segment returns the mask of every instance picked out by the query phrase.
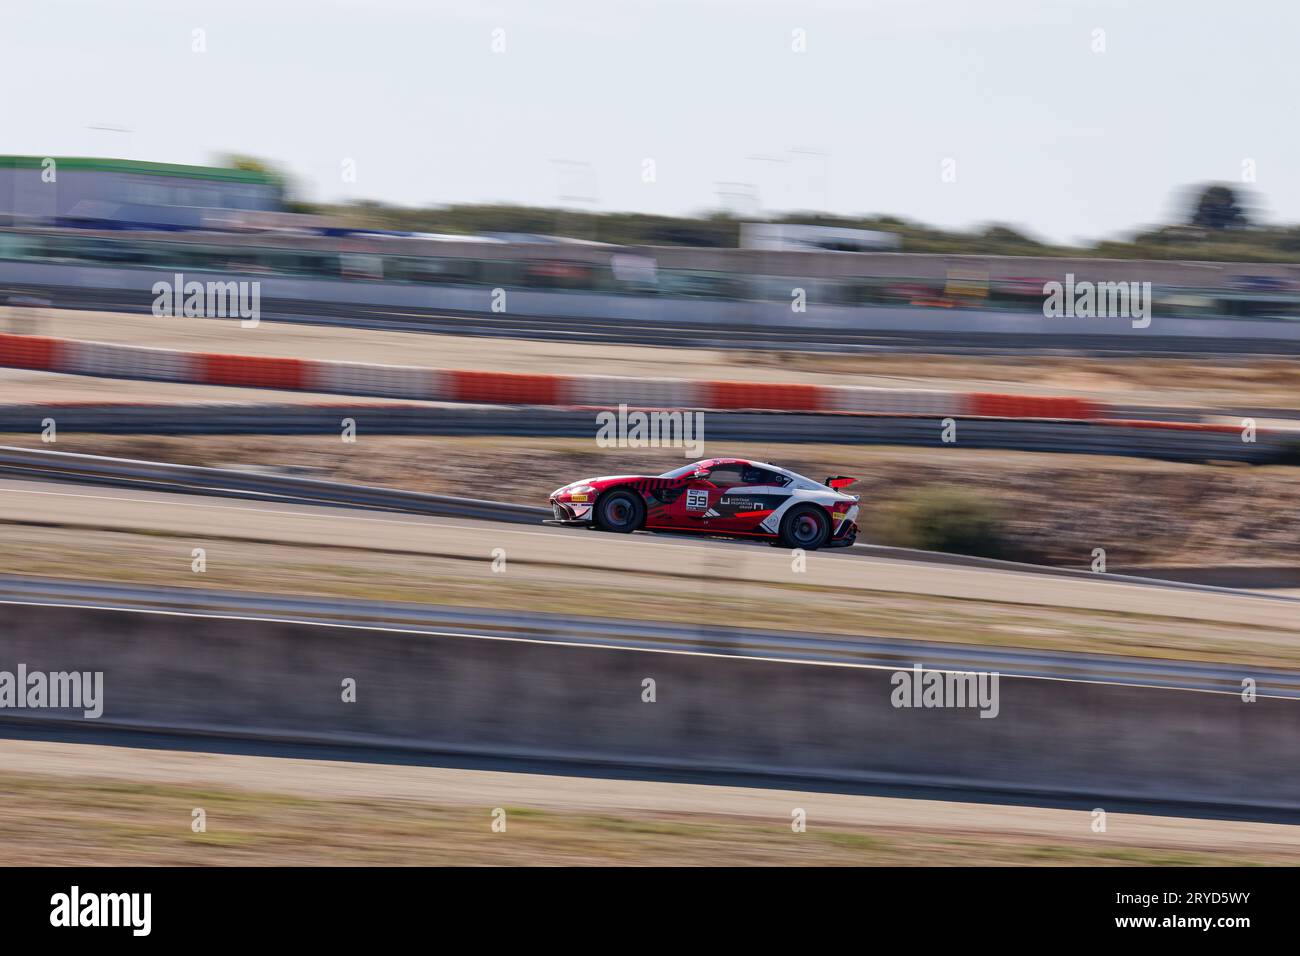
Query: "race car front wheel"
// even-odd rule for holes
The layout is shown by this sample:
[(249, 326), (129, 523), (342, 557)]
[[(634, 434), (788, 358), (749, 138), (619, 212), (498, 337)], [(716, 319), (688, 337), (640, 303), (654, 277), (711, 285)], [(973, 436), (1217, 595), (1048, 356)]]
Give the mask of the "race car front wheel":
[(596, 507), (596, 522), (602, 530), (620, 533), (629, 533), (636, 530), (644, 521), (645, 507), (640, 497), (628, 491), (613, 491), (602, 497)]
[(823, 546), (830, 536), (830, 523), (825, 512), (814, 505), (800, 505), (791, 509), (783, 518), (780, 528), (780, 542), (784, 547), (815, 550)]

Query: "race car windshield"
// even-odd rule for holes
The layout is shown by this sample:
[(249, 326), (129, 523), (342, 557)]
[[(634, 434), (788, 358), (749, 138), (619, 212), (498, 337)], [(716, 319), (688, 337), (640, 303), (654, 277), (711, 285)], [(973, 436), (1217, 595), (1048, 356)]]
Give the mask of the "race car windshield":
[(673, 479), (685, 477), (694, 473), (699, 467), (697, 463), (692, 463), (658, 476), (659, 478)]

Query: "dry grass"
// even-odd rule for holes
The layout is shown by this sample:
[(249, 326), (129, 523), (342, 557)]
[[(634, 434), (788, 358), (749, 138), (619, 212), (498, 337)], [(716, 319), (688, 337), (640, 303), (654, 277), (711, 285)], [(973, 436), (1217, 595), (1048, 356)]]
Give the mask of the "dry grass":
[[(506, 832), (492, 832), (492, 807), (442, 806), (432, 802), (316, 798), (222, 787), (186, 787), (108, 779), (85, 780), (0, 773), (0, 865), (647, 865), (651, 866), (812, 865), (1248, 865), (1296, 863), (1293, 850), (1281, 847), (1264, 855), (1241, 848), (1199, 849), (1098, 840), (1082, 835), (1052, 839), (1009, 831), (965, 832), (959, 829), (810, 824), (805, 833), (793, 833), (788, 819), (769, 820), (722, 814), (622, 810), (596, 813), (504, 807)], [(193, 832), (194, 808), (205, 811), (206, 832)]]

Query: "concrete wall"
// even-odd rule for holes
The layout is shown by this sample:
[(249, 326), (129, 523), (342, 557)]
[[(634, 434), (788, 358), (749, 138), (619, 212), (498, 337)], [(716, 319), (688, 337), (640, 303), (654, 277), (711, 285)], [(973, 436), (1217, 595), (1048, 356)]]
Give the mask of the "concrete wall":
[[(287, 623), (21, 605), (0, 605), (0, 670), (104, 670), (105, 706), (101, 723), (389, 743), (425, 748), (681, 766), (748, 769), (775, 773), (1032, 789), (1095, 796), (1211, 801), (1300, 807), (1300, 702), (1166, 689), (1002, 678), (1000, 716), (983, 720), (974, 710), (896, 709), (890, 705), (891, 671), (413, 634)], [(347, 676), (358, 681), (357, 703), (341, 703), (340, 682)], [(40, 719), (68, 714), (4, 710), (5, 718)], [(642, 703), (642, 679), (657, 682), (657, 703)]]

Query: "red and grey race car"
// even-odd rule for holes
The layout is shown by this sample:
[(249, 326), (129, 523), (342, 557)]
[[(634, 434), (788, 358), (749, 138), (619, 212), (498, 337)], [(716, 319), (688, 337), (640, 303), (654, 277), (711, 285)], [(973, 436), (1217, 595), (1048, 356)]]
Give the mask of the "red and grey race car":
[(658, 476), (629, 475), (588, 478), (563, 486), (552, 493), (549, 500), (555, 517), (548, 524), (592, 526), (608, 531), (629, 533), (639, 529), (764, 538), (779, 546), (807, 549), (851, 546), (857, 536), (858, 497), (839, 491), (856, 480), (845, 476), (831, 476), (822, 484), (780, 467), (737, 458), (714, 458), (694, 463)]

